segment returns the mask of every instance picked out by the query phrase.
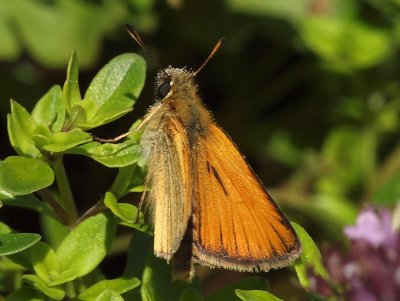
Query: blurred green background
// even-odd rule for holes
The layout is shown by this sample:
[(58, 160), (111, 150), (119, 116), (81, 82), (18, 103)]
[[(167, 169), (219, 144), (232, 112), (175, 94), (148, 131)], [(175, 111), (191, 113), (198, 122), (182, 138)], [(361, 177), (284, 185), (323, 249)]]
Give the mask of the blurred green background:
[[(78, 51), (80, 70), (80, 87), (84, 92), (95, 73), (110, 59), (123, 52), (143, 52), (124, 30), (124, 23), (131, 23), (142, 36), (147, 46), (160, 65), (195, 68), (201, 64), (220, 37), (226, 38), (223, 46), (198, 77), (202, 97), (207, 106), (214, 112), (217, 121), (232, 137), (271, 193), (291, 219), (303, 225), (320, 244), (343, 242), (343, 226), (353, 223), (357, 213), (366, 203), (393, 206), (400, 196), (400, 162), (399, 127), (400, 93), (399, 82), (400, 0), (227, 0), (223, 1), (143, 0), (0, 0), (0, 158), (14, 154), (7, 137), (6, 115), (10, 110), (9, 99), (13, 98), (30, 110), (36, 102), (52, 85), (64, 83), (69, 54), (73, 48)], [(70, 156), (66, 158), (66, 165), (81, 213), (94, 204), (110, 185), (116, 172), (84, 158)], [(124, 132), (138, 118), (144, 115), (147, 107), (153, 103), (153, 80), (158, 68), (145, 56), (148, 62), (148, 77), (145, 88), (133, 112), (119, 120), (94, 131), (100, 137), (111, 137)], [(38, 227), (37, 216), (27, 210), (23, 220), (14, 218), (13, 208), (1, 208), (0, 218), (19, 231), (29, 231)], [(271, 279), (284, 277), (285, 273), (277, 272), (268, 275)], [(213, 290), (211, 279), (206, 285), (208, 290)], [(277, 281), (275, 290), (284, 284)]]

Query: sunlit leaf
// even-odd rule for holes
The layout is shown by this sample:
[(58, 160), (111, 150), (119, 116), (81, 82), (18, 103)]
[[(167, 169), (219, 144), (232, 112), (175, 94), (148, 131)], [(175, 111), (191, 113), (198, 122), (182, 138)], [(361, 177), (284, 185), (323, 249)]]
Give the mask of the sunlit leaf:
[(12, 195), (24, 195), (47, 187), (53, 183), (54, 179), (54, 175), (53, 171), (48, 164), (38, 159), (15, 156), (10, 156), (0, 163), (0, 190), (8, 193)]
[(33, 285), (44, 294), (51, 298), (55, 300), (61, 300), (65, 297), (65, 292), (62, 288), (53, 286), (49, 287), (45, 281), (39, 277), (35, 275), (24, 275), (22, 278), (27, 282), (32, 284)]
[(44, 242), (40, 242), (33, 246), (31, 250), (32, 264), (34, 269), (36, 273), (44, 282), (49, 283), (53, 278), (57, 278), (60, 270), (55, 251), (48, 245)]
[(78, 58), (77, 53), (74, 49), (71, 54), (68, 66), (66, 80), (63, 87), (63, 94), (66, 105), (67, 110), (70, 112), (73, 106), (81, 101), (81, 96), (79, 88), (78, 79), (79, 73)]
[(107, 290), (112, 290), (118, 294), (122, 294), (139, 286), (140, 284), (140, 280), (136, 278), (116, 278), (118, 279), (107, 280), (103, 280), (96, 283), (79, 295), (80, 300), (88, 301), (93, 300)]
[(11, 99), (11, 114), (8, 114), (7, 118), (8, 132), (11, 143), (16, 152), (20, 155), (24, 155), (29, 157), (38, 158), (43, 157), (39, 150), (36, 146), (33, 137), (35, 131), (38, 125), (30, 115), (27, 110), (16, 102)]
[(241, 300), (246, 301), (283, 301), (283, 300), (277, 297), (266, 291), (256, 290), (251, 290), (247, 291), (238, 289), (234, 291), (236, 294)]
[(89, 218), (81, 223), (75, 228), (71, 232), (63, 241), (56, 251), (57, 259), (60, 266), (60, 273), (58, 277), (49, 283), (49, 285), (55, 285), (67, 282), (81, 276), (85, 275), (91, 271), (104, 259), (109, 249), (115, 233), (116, 227), (116, 222), (114, 217), (109, 214), (99, 214)]
[(85, 128), (91, 128), (114, 120), (132, 110), (132, 107), (136, 101), (144, 85), (146, 66), (145, 61), (138, 54), (124, 54), (114, 58), (100, 70), (87, 89), (84, 99), (81, 103), (86, 110), (88, 123), (80, 125)]
[(97, 142), (92, 142), (81, 145), (69, 150), (68, 149), (68, 153), (74, 154), (78, 154), (87, 156), (98, 162), (103, 164), (108, 167), (122, 167), (130, 165), (136, 163), (141, 157), (141, 151), (140, 146), (131, 140), (127, 140), (123, 142), (115, 144), (109, 143), (101, 144)]
[(315, 274), (320, 276), (326, 279), (328, 278), (328, 274), (323, 265), (322, 260), (321, 254), (318, 248), (312, 239), (304, 229), (296, 223), (292, 222), (292, 224), (300, 240), (303, 250), (300, 258), (296, 260), (294, 266), (299, 280), (301, 284), (304, 288), (309, 288), (310, 284), (310, 281), (307, 273), (310, 268)]

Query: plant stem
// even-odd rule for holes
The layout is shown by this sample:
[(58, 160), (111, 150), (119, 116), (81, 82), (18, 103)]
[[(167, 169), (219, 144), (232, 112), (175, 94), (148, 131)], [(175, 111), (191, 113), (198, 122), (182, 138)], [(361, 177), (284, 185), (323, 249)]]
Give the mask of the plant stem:
[(67, 221), (69, 226), (75, 225), (78, 218), (78, 213), (76, 208), (74, 199), (70, 185), (67, 176), (63, 163), (62, 155), (55, 160), (52, 165), (54, 170), (56, 182), (58, 187), (61, 200), (66, 213)]
[(65, 283), (65, 287), (66, 295), (71, 298), (75, 297), (76, 295), (76, 291), (73, 280)]
[(77, 220), (77, 224), (81, 223), (83, 221), (88, 218), (97, 214), (104, 211), (104, 210), (108, 208), (104, 205), (104, 201), (102, 200), (100, 200), (93, 206), (88, 210)]
[(38, 195), (51, 206), (53, 215), (46, 214), (49, 216), (59, 221), (64, 225), (68, 224), (66, 213), (64, 209), (48, 190), (44, 189), (37, 191)]

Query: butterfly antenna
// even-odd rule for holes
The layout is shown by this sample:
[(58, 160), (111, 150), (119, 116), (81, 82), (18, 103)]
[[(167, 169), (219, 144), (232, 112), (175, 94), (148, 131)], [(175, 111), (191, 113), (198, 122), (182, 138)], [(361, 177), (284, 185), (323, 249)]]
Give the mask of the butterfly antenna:
[(226, 38), (220, 38), (207, 58), (203, 63), (194, 73), (195, 76), (199, 73), (210, 60), (216, 53), (219, 49), (221, 47), (222, 43), (225, 39)]
[(146, 47), (142, 39), (139, 34), (131, 25), (127, 24), (125, 24), (125, 28), (130, 35), (143, 50), (153, 62), (156, 65), (164, 72), (165, 72), (163, 67), (158, 64), (155, 59), (150, 52)]

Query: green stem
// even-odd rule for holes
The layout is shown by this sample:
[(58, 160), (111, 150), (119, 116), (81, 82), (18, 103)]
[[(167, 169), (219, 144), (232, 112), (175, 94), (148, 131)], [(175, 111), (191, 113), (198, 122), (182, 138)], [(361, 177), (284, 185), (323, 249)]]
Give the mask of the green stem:
[(40, 197), (41, 195), (41, 199), (47, 202), (53, 210), (49, 212), (53, 213), (51, 214), (46, 213), (48, 214), (47, 215), (59, 221), (64, 225), (68, 224), (67, 216), (65, 210), (47, 189), (43, 189), (41, 190), (36, 192)]
[(73, 226), (77, 222), (78, 218), (78, 213), (75, 204), (74, 198), (72, 192), (66, 173), (63, 163), (62, 156), (61, 156), (55, 160), (52, 165), (53, 167), (58, 188), (63, 207), (65, 208), (66, 215), (69, 226)]
[(76, 295), (76, 288), (75, 290), (74, 282), (72, 281), (70, 281), (65, 283), (65, 287), (66, 295), (71, 298), (74, 298)]

